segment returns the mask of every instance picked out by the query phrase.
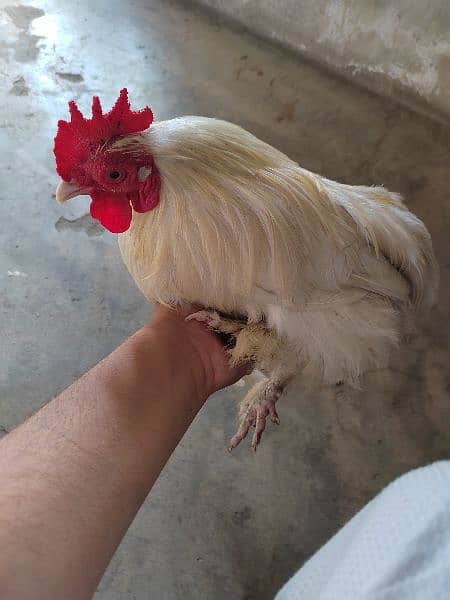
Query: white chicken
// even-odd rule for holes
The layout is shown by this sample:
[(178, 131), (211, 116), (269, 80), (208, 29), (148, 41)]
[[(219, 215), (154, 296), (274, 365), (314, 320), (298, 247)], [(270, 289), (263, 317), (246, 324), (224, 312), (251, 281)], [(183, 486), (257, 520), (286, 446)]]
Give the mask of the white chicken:
[(390, 353), (411, 329), (416, 314), (433, 303), (438, 285), (438, 272), (429, 234), (423, 223), (405, 208), (400, 196), (381, 187), (350, 186), (338, 183), (304, 169), (288, 157), (236, 125), (212, 118), (186, 117), (153, 123), (150, 109), (132, 112), (124, 89), (112, 110), (103, 115), (98, 98), (94, 98), (92, 119), (84, 119), (75, 104), (70, 102), (71, 122), (60, 121), (55, 142), (56, 167), (63, 180), (56, 191), (59, 202), (83, 192), (92, 196), (91, 214), (118, 235), (123, 261), (147, 300), (174, 306), (187, 303), (205, 307), (191, 316), (235, 338), (229, 352), (232, 363), (252, 360), (264, 376), (249, 392), (240, 406), (240, 428), (229, 444), (233, 449), (255, 425), (252, 446), (257, 449), (267, 418), (278, 421), (275, 405), (288, 382), (300, 372), (320, 383), (357, 385), (365, 371), (387, 366)]

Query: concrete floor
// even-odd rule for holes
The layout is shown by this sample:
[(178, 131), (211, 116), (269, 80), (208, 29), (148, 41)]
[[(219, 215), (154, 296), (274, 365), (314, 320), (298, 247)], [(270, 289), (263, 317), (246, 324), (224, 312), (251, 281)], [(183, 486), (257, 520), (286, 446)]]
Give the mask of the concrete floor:
[(96, 600), (141, 599), (268, 599), (295, 569), (369, 499), (398, 474), (450, 454), (449, 363), (449, 249), (450, 134), (437, 125), (303, 64), (280, 50), (179, 3), (157, 0), (137, 0), (121, 3), (76, 1), (34, 0), (33, 5), (1, 3), (0, 167), (1, 257), (0, 431), (10, 430), (74, 380), (146, 320), (150, 311), (123, 267), (114, 236), (98, 227), (87, 215), (88, 199), (78, 199), (62, 208), (52, 200), (56, 180), (51, 146), (58, 117), (66, 116), (66, 101), (75, 97), (85, 110), (95, 92), (107, 107), (126, 84), (135, 107), (150, 103), (158, 119), (185, 114), (215, 115), (239, 123), (292, 156), (305, 167), (348, 183), (381, 183), (406, 195), (408, 205), (423, 219), (431, 231), (442, 270), (441, 299), (420, 336), (398, 354), (391, 370), (368, 375), (364, 390), (337, 401), (331, 391), (307, 392), (299, 380), (279, 406), (281, 427), (269, 427), (256, 457), (245, 444), (231, 455), (224, 448), (234, 430), (236, 404), (244, 389), (235, 387), (213, 397), (188, 432), (126, 536), (96, 594)]

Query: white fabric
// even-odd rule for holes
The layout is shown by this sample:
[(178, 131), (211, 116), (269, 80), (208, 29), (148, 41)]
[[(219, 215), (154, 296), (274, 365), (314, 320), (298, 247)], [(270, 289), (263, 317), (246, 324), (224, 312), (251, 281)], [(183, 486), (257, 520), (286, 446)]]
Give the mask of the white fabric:
[(276, 600), (450, 600), (450, 461), (443, 461), (410, 472), (393, 482), (367, 505), (301, 568), (277, 594)]

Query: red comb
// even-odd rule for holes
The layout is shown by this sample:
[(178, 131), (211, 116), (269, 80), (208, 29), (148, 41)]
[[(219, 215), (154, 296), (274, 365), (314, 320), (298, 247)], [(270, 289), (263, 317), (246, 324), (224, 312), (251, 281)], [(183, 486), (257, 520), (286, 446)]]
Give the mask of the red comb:
[(69, 181), (73, 178), (73, 174), (97, 148), (111, 138), (123, 135), (141, 132), (148, 128), (153, 120), (153, 114), (149, 106), (139, 111), (131, 111), (127, 88), (120, 90), (119, 96), (109, 113), (103, 114), (99, 98), (94, 96), (92, 102), (92, 118), (88, 119), (83, 116), (74, 101), (69, 102), (70, 121), (59, 120), (57, 134), (54, 141), (54, 150), (57, 172), (64, 180)]

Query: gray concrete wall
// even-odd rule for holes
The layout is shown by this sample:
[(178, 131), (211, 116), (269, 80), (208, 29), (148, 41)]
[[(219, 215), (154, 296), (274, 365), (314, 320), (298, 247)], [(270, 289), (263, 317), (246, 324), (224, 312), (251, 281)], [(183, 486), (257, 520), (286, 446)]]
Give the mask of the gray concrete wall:
[(395, 97), (432, 116), (450, 120), (450, 2), (446, 0), (198, 0), (201, 4), (217, 10), (263, 36), (271, 38), (353, 79), (382, 94)]

